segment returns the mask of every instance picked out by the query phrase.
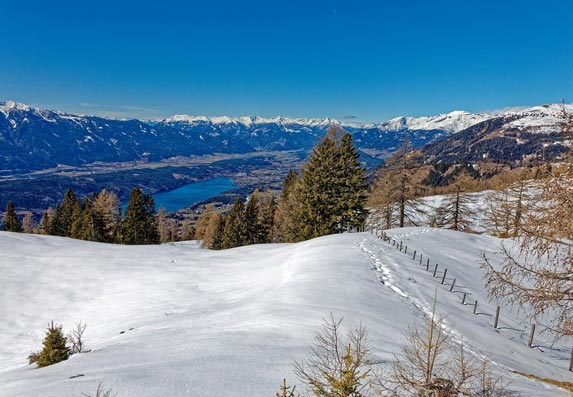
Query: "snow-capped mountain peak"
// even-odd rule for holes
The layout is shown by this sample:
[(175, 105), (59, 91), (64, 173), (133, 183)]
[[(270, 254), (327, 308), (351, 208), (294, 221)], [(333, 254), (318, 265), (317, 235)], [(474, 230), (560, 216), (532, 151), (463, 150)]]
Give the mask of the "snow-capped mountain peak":
[(377, 124), (378, 127), (384, 130), (442, 130), (451, 133), (455, 133), (487, 119), (491, 118), (491, 115), (483, 113), (477, 114), (457, 110), (448, 113), (435, 116), (409, 117), (399, 117), (391, 119), (384, 123)]

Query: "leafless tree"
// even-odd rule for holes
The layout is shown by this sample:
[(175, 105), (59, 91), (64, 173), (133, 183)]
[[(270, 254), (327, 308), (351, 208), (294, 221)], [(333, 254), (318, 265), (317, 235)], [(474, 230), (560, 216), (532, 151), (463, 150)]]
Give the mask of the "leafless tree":
[[(499, 263), (483, 254), (482, 265), (486, 271), (485, 279), (491, 298), (504, 299), (511, 303), (531, 310), (534, 316), (542, 316), (547, 313), (555, 323), (555, 328), (563, 335), (573, 335), (573, 157), (570, 150), (563, 164), (547, 167), (546, 177), (540, 183), (538, 197), (520, 228), (523, 237), (502, 244), (500, 251), (502, 259)], [(564, 134), (571, 135), (573, 118), (568, 115), (563, 105)]]
[(68, 341), (71, 345), (71, 354), (78, 353), (82, 353), (86, 351), (85, 344), (83, 339), (83, 335), (87, 326), (80, 321), (75, 324), (75, 328), (69, 333), (67, 337)]
[(386, 230), (393, 227), (418, 226), (418, 214), (424, 214), (423, 206), (420, 201), (415, 198), (422, 195), (420, 184), (416, 182), (413, 173), (416, 166), (412, 159), (411, 149), (408, 141), (405, 141), (402, 149), (393, 155), (379, 171), (371, 192), (369, 200), (369, 206), (373, 209), (372, 212), (382, 223)]
[(463, 343), (457, 344), (453, 342), (443, 326), (443, 320), (436, 317), (435, 304), (432, 313), (426, 324), (422, 326), (415, 325), (409, 329), (406, 342), (402, 347), (402, 353), (396, 356), (391, 372), (377, 375), (378, 383), (382, 395), (394, 397), (418, 396), (425, 397), (450, 397), (459, 396), (484, 397), (500, 397), (513, 396), (512, 392), (508, 391), (500, 378), (492, 376), (485, 361), (476, 358), (467, 352)]
[(447, 228), (458, 231), (467, 231), (471, 229), (472, 221), (475, 214), (472, 206), (475, 201), (468, 193), (465, 193), (465, 184), (469, 177), (465, 172), (453, 183), (454, 193), (445, 196), (443, 202), (436, 212), (437, 224), (440, 227)]

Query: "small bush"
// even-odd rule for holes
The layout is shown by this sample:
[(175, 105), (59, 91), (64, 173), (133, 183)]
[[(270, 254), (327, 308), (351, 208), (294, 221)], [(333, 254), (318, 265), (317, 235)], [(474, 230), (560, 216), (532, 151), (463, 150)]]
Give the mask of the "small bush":
[(66, 339), (62, 331), (62, 326), (54, 325), (53, 321), (48, 326), (45, 337), (43, 341), (43, 348), (38, 357), (37, 362), (38, 367), (43, 367), (58, 363), (69, 358), (70, 352), (66, 344)]

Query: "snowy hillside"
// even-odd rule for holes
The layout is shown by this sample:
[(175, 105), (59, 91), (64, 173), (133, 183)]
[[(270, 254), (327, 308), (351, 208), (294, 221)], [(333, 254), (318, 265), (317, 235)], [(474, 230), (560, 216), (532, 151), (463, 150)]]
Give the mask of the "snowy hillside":
[[(495, 305), (487, 303), (476, 259), (483, 250), (495, 251), (500, 243), (497, 239), (427, 228), (409, 228), (392, 231), (392, 235), (409, 247), (408, 255), (367, 233), (329, 236), (297, 244), (252, 246), (218, 252), (200, 249), (195, 243), (137, 247), (105, 245), (54, 237), (0, 233), (0, 288), (0, 396), (76, 396), (94, 391), (100, 381), (122, 396), (273, 396), (284, 376), (293, 384), (292, 361), (305, 357), (312, 342), (312, 333), (320, 327), (321, 319), (331, 313), (344, 317), (347, 325), (364, 319), (369, 328), (376, 361), (388, 368), (408, 326), (419, 320), (430, 309), (437, 286), (440, 313), (445, 317), (448, 329), (474, 353), (492, 359), (496, 371), (502, 374), (525, 396), (567, 396), (563, 390), (524, 378), (510, 371), (515, 370), (572, 382), (573, 376), (566, 371), (571, 344), (550, 346), (543, 338), (535, 338), (536, 349), (526, 347), (528, 323), (504, 306), (499, 331), (492, 328)], [(40, 370), (27, 365), (26, 355), (40, 348), (45, 326), (53, 319), (69, 330), (79, 319), (88, 325), (85, 338), (91, 352), (72, 356), (69, 360)], [(413, 249), (440, 265), (436, 279), (411, 257)], [(468, 292), (468, 302), (479, 301), (478, 315), (472, 315), (473, 306), (460, 304), (461, 293)], [(440, 285), (443, 268), (448, 267), (446, 286)], [(454, 276), (457, 281), (453, 294), (448, 290)]]

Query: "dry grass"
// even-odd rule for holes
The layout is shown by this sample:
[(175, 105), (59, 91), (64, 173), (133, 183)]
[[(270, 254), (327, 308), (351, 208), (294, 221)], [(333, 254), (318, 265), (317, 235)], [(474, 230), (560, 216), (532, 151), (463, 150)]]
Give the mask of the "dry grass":
[(573, 392), (573, 382), (558, 381), (558, 380), (548, 378), (544, 378), (531, 374), (521, 372), (517, 371), (512, 371), (520, 375), (524, 376), (528, 378), (533, 379), (547, 383), (556, 386), (563, 388), (571, 392)]

